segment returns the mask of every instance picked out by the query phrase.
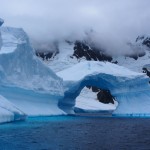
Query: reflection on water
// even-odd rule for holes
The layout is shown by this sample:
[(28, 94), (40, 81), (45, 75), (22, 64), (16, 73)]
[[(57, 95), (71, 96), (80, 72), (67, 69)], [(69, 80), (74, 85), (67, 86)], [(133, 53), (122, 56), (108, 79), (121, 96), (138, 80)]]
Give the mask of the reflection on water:
[(84, 150), (101, 150), (105, 149), (112, 150), (133, 149), (138, 150), (145, 149), (150, 150), (150, 119), (146, 118), (147, 119), (141, 118), (122, 118), (102, 117), (72, 116), (59, 116), (57, 117), (42, 117), (30, 118), (25, 122), (18, 122), (0, 125), (0, 150), (60, 150), (75, 150), (79, 149)]

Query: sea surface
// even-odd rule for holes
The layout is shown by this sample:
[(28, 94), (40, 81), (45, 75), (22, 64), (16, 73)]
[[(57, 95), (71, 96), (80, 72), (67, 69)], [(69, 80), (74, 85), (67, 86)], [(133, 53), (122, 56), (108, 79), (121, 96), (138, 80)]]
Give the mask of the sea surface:
[(18, 122), (0, 125), (0, 150), (150, 150), (150, 118), (125, 118), (90, 116), (57, 116), (53, 117), (42, 117), (28, 118), (28, 120), (24, 122)]

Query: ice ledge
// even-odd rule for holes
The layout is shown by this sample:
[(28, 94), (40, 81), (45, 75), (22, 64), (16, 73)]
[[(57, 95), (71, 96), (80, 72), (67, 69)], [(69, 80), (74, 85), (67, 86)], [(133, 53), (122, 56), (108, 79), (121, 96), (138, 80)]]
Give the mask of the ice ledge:
[(13, 104), (7, 100), (7, 99), (0, 95), (0, 123), (12, 122), (13, 121), (25, 120), (26, 118), (26, 114), (24, 113), (20, 110)]

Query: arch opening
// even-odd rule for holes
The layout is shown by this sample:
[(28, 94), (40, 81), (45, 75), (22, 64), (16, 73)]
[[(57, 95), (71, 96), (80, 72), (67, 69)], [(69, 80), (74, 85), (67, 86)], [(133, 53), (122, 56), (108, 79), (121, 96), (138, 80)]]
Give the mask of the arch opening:
[(83, 80), (76, 82), (66, 82), (64, 86), (66, 86), (63, 88), (67, 89), (64, 94), (64, 96), (63, 98), (59, 100), (58, 106), (64, 111), (69, 114), (74, 114), (74, 107), (76, 102), (76, 98), (80, 95), (81, 92), (86, 86), (95, 87), (104, 91), (109, 91), (114, 98), (115, 96), (112, 92), (112, 91), (117, 88), (113, 85), (117, 86), (117, 78), (114, 76), (109, 75), (105, 74), (101, 74), (101, 75), (98, 74), (94, 76), (86, 76)]
[(112, 112), (117, 108), (118, 104), (115, 97), (113, 96), (109, 90), (107, 90), (101, 89), (95, 86), (85, 86), (81, 91), (81, 93), (76, 97), (75, 102), (74, 112), (77, 114), (82, 114), (86, 113), (90, 114), (97, 113), (103, 115), (111, 115)]

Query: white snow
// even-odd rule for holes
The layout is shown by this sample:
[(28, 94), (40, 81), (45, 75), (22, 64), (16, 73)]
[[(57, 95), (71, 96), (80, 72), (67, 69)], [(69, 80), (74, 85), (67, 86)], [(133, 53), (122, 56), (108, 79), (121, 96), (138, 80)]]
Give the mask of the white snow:
[(24, 120), (26, 117), (25, 113), (24, 113), (20, 110), (14, 105), (7, 100), (7, 99), (0, 95), (0, 123), (3, 123), (13, 121), (20, 120)]
[(57, 73), (57, 75), (61, 77), (66, 81), (78, 81), (84, 78), (85, 76), (90, 75), (102, 73), (106, 74), (110, 74), (114, 76), (126, 77), (130, 78), (134, 78), (136, 76), (140, 76), (144, 74), (140, 73), (137, 73), (130, 70), (124, 67), (113, 64), (108, 62), (104, 63), (106, 62), (89, 61), (84, 61), (86, 62), (82, 62), (75, 65), (74, 66), (64, 70)]

